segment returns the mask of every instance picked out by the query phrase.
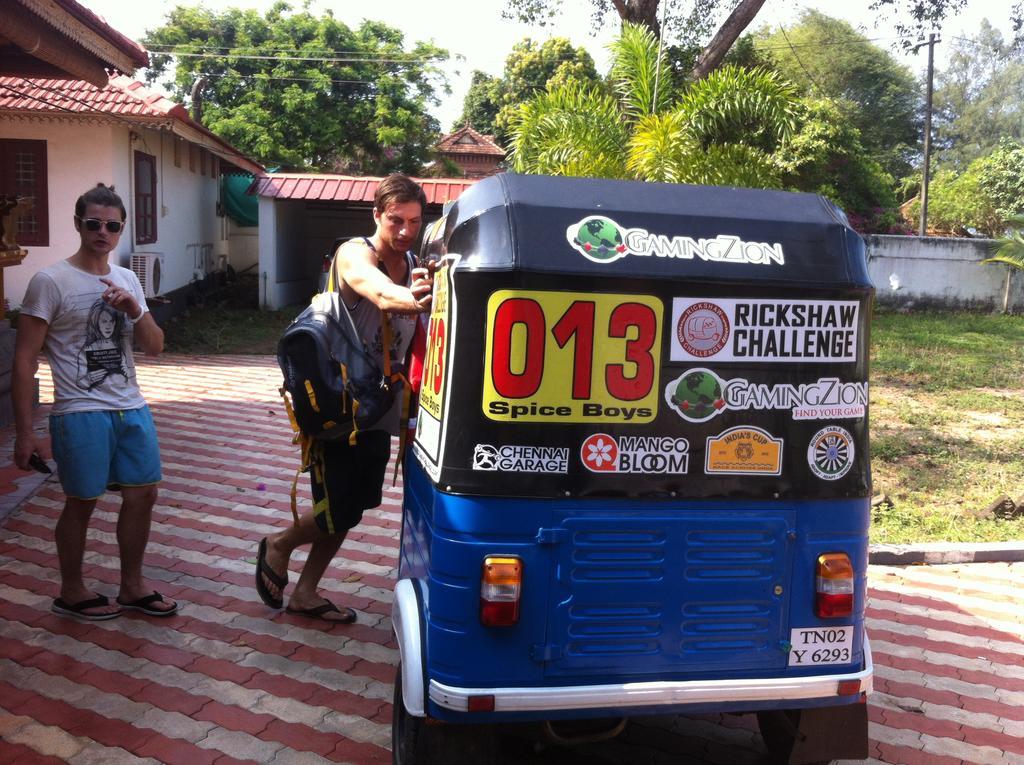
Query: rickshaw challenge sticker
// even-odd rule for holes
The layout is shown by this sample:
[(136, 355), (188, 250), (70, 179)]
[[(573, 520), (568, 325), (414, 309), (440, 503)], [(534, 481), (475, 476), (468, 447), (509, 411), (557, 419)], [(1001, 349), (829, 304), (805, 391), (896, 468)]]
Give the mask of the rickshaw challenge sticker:
[(732, 362), (753, 361), (761, 362), (816, 363), (851, 362), (857, 361), (859, 305), (857, 301), (714, 298), (675, 297), (673, 301), (670, 361)]
[(855, 451), (853, 439), (849, 432), (839, 426), (828, 426), (818, 431), (810, 441), (807, 453), (808, 464), (812, 472), (820, 479), (832, 481), (842, 478), (850, 469), (853, 463)]
[(763, 429), (752, 426), (738, 426), (727, 430), (716, 436), (707, 438), (705, 464), (705, 473), (712, 474), (745, 475), (750, 474), (769, 475), (776, 476), (781, 475), (783, 439), (777, 439)]

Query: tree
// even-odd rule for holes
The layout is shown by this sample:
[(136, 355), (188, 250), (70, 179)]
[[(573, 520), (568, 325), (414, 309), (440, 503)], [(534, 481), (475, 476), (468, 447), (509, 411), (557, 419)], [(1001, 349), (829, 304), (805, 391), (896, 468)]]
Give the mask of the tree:
[(946, 69), (937, 73), (934, 102), (936, 130), (935, 143), (937, 165), (950, 167), (960, 173), (974, 160), (991, 152), (1003, 137), (1024, 141), (1024, 50), (1005, 41), (1002, 34), (985, 19), (978, 34), (969, 39), (955, 38), (947, 41), (952, 49)]
[(993, 152), (977, 161), (980, 181), (995, 207), (997, 213), (1004, 221), (1024, 213), (1024, 144), (1009, 138), (1003, 138)]
[(425, 110), (437, 102), (436, 89), (448, 87), (438, 65), (447, 59), (447, 51), (419, 42), (406, 52), (401, 32), (378, 22), (366, 21), (354, 30), (335, 20), (329, 12), (317, 18), (304, 9), (294, 13), (286, 2), (278, 2), (263, 16), (252, 10), (228, 9), (219, 14), (204, 8), (176, 7), (161, 27), (148, 33), (143, 42), (151, 53), (150, 82), (167, 74), (174, 60), (172, 82), (166, 83), (178, 101), (189, 102), (194, 81), (202, 76), (203, 121), (208, 128), (246, 153), (267, 164), (306, 170), (343, 169), (370, 173), (417, 172), (436, 139), (439, 125)]
[(512, 167), (520, 172), (767, 187), (779, 186), (779, 170), (768, 153), (791, 134), (797, 105), (793, 89), (774, 73), (726, 66), (693, 85), (675, 101), (671, 78), (661, 76), (665, 62), (658, 66), (658, 41), (646, 27), (625, 23), (621, 37), (612, 45), (613, 63), (610, 78), (615, 92), (573, 81), (561, 86), (554, 86), (516, 110), (513, 122)]
[[(665, 35), (671, 42), (679, 44), (684, 48), (699, 45), (703, 49), (691, 74), (694, 79), (701, 78), (721, 64), (727, 52), (760, 10), (766, 0), (664, 0), (666, 7), (661, 9), (661, 0), (591, 0), (593, 30), (600, 30), (613, 9), (622, 23), (642, 24), (657, 37), (661, 36), (660, 20), (662, 10), (667, 16)], [(878, 12), (876, 24), (884, 24), (898, 32), (903, 48), (909, 48), (926, 31), (939, 25), (944, 18), (958, 14), (966, 5), (968, 0), (873, 0), (870, 9)], [(563, 0), (510, 0), (503, 16), (542, 26), (553, 21)], [(1024, 43), (1024, 2), (1019, 2), (1013, 7), (1010, 18), (1018, 43)], [(729, 17), (720, 21), (727, 12)]]
[(868, 153), (861, 144), (860, 131), (843, 116), (851, 107), (829, 99), (804, 99), (801, 103), (793, 136), (779, 147), (774, 156), (774, 161), (782, 170), (782, 181), (787, 189), (817, 193), (827, 197), (845, 210), (856, 228), (861, 231), (879, 231), (887, 233), (901, 229), (894, 191), (894, 180)]
[[(669, 38), (685, 47), (701, 46), (702, 50), (697, 56), (691, 75), (692, 79), (699, 79), (720, 65), (733, 44), (751, 22), (766, 0), (664, 0), (670, 5), (663, 9), (667, 16), (665, 33)], [(633, 24), (645, 27), (657, 38), (662, 34), (659, 13), (661, 0), (591, 0), (593, 29), (598, 30), (603, 27), (606, 18), (613, 9), (623, 24)], [(507, 17), (543, 26), (556, 16), (561, 0), (509, 0), (508, 8), (502, 13)], [(718, 25), (718, 20), (726, 11), (729, 15)]]
[(993, 248), (994, 256), (982, 262), (987, 263), (1000, 262), (1019, 269), (1024, 269), (1024, 215), (1011, 216), (1007, 223), (1010, 228), (998, 239)]
[(501, 105), (501, 79), (478, 70), (472, 72), (471, 82), (463, 102), (463, 112), (451, 129), (456, 129), (464, 125), (469, 125), (479, 132), (485, 134), (496, 134), (495, 121)]
[[(1010, 139), (1003, 139), (992, 152), (971, 162), (964, 172), (958, 174), (950, 169), (940, 170), (929, 190), (929, 222), (935, 229), (958, 234), (967, 234), (973, 231), (992, 237), (997, 236), (1004, 230), (1006, 221), (1024, 213), (1024, 144)], [(918, 215), (919, 203), (915, 203), (909, 211), (913, 215)]]
[(499, 144), (505, 145), (510, 137), (508, 129), (512, 111), (520, 104), (542, 92), (550, 85), (559, 85), (573, 79), (585, 84), (597, 84), (601, 82), (592, 57), (583, 47), (574, 48), (566, 38), (552, 38), (539, 43), (526, 39), (515, 44), (506, 59), (502, 78), (493, 78), (481, 72), (474, 72), (472, 83), (465, 100), (460, 124), (470, 123), (479, 132), (494, 134)]
[(804, 10), (796, 26), (788, 30), (773, 31), (763, 30), (755, 36), (755, 45), (760, 55), (785, 78), (799, 87), (805, 95), (815, 98), (830, 98), (839, 108), (838, 118), (858, 129), (863, 149), (891, 175), (899, 178), (909, 173), (918, 154), (919, 132), (917, 111), (920, 100), (918, 84), (908, 68), (896, 62), (892, 55), (873, 44), (846, 22), (812, 10)]

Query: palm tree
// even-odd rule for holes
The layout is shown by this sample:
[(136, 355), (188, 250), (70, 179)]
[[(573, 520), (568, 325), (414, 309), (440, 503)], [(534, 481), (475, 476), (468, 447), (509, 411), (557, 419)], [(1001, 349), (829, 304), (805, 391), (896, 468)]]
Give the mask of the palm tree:
[(1003, 313), (1008, 312), (1010, 287), (1013, 269), (1024, 269), (1024, 214), (1011, 215), (1006, 221), (1008, 228), (1002, 236), (996, 240), (993, 246), (994, 255), (982, 261), (982, 263), (1003, 263), (1007, 265), (1006, 279), (1004, 284)]
[(517, 172), (759, 187), (779, 187), (781, 173), (772, 161), (771, 152), (793, 133), (798, 106), (795, 90), (774, 73), (761, 69), (747, 70), (733, 66), (723, 66), (692, 85), (677, 99), (672, 92), (667, 61), (659, 52), (657, 38), (645, 27), (626, 23), (620, 38), (611, 44), (613, 63), (609, 78), (612, 92), (575, 83), (554, 87), (519, 107), (512, 123), (511, 166)]

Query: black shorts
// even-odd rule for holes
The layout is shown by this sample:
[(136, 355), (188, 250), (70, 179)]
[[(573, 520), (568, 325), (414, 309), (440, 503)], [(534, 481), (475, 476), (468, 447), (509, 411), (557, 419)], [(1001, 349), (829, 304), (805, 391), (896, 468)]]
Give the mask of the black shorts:
[(317, 442), (311, 453), (310, 477), (315, 521), (321, 530), (330, 534), (346, 532), (360, 522), (364, 510), (380, 506), (382, 499), (382, 488), (391, 451), (391, 434), (382, 430), (359, 431), (355, 447), (346, 440)]

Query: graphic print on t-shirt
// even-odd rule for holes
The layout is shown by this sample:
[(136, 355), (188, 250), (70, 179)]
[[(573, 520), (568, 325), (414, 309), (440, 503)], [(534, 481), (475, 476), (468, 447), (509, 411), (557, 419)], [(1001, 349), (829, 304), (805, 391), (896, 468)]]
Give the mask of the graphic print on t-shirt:
[(89, 308), (83, 345), (78, 357), (78, 373), (76, 380), (81, 388), (91, 390), (104, 382), (112, 375), (118, 375), (127, 383), (133, 371), (129, 369), (128, 356), (125, 352), (125, 314), (113, 308), (101, 299), (96, 299)]

